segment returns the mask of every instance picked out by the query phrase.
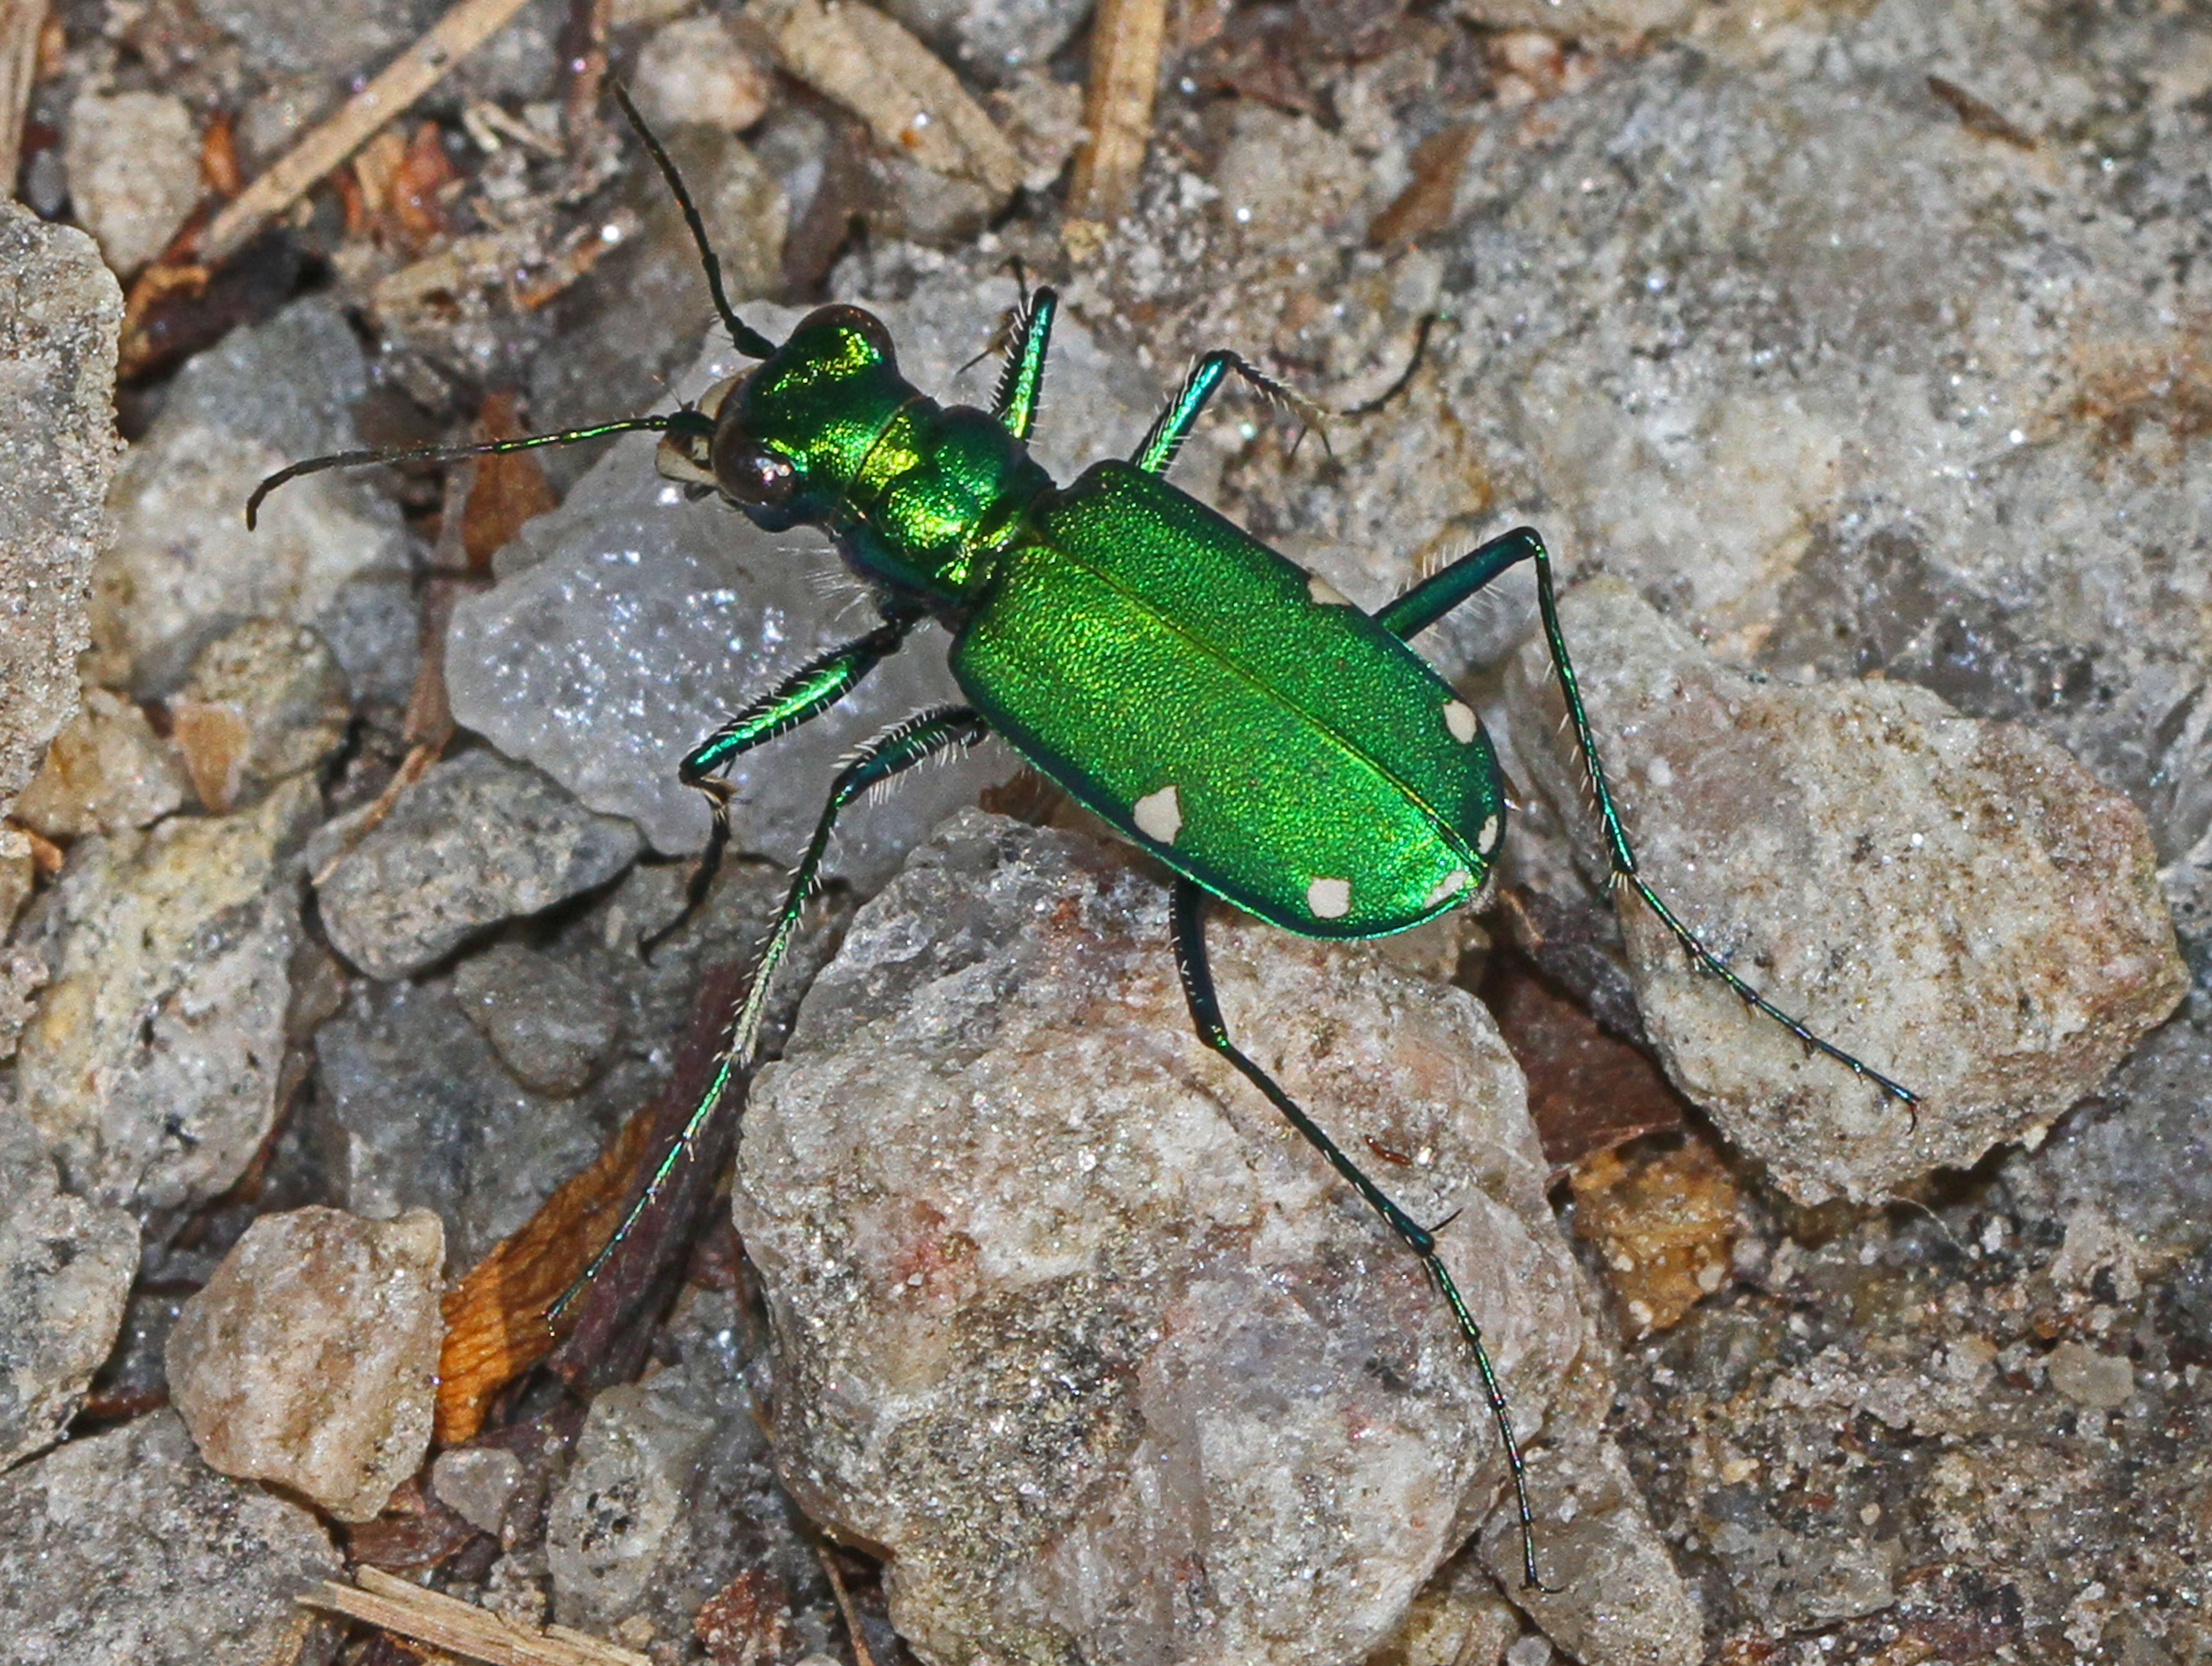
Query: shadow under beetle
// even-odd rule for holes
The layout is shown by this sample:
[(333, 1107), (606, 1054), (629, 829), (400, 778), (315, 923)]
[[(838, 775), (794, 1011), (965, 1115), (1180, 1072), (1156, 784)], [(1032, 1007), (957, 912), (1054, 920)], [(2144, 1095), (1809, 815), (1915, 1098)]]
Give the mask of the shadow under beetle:
[(1537, 532), (1521, 527), (1481, 545), (1370, 615), (1164, 478), (1208, 401), (1232, 373), (1271, 398), (1285, 392), (1231, 351), (1203, 355), (1129, 459), (1099, 461), (1063, 489), (1028, 455), (1057, 301), (1049, 287), (1029, 292), (1018, 309), (991, 410), (940, 406), (902, 379), (886, 325), (861, 307), (823, 306), (776, 344), (743, 322), (729, 303), (702, 219), (666, 154), (618, 87), (615, 93), (676, 197), (698, 248), (715, 307), (735, 346), (757, 367), (715, 387), (696, 409), (465, 447), (342, 453), (294, 465), (261, 483), (246, 506), (249, 527), (266, 493), (299, 474), (374, 462), (457, 460), (636, 431), (659, 432), (659, 472), (732, 503), (765, 531), (818, 526), (874, 591), (881, 623), (799, 668), (701, 742), (681, 761), (680, 777), (713, 800), (714, 831), (690, 889), (696, 907), (727, 843), (726, 763), (833, 706), (930, 617), (951, 631), (950, 668), (969, 702), (917, 713), (876, 738), (842, 768), (757, 958), (709, 1083), (683, 1132), (578, 1287), (597, 1274), (696, 1146), (732, 1080), (748, 1073), (773, 982), (816, 881), (837, 817), (855, 798), (938, 753), (997, 735), (1125, 837), (1173, 869), (1172, 945), (1195, 1033), (1259, 1090), (1420, 1261), (1468, 1341), (1511, 1471), (1527, 1584), (1540, 1585), (1523, 1462), (1480, 1330), (1423, 1225), (1407, 1214), (1225, 1031), (1208, 963), (1203, 915), (1209, 894), (1305, 937), (1363, 939), (1396, 933), (1486, 896), (1508, 810), (1503, 777), (1478, 715), (1407, 643), (1515, 564), (1534, 563), (1542, 627), (1605, 840), (1611, 887), (1632, 890), (1700, 967), (1799, 1039), (1911, 1108), (1916, 1097), (1777, 1008), (1710, 951), (1642, 877), (1598, 757), (1558, 617), (1551, 562)]

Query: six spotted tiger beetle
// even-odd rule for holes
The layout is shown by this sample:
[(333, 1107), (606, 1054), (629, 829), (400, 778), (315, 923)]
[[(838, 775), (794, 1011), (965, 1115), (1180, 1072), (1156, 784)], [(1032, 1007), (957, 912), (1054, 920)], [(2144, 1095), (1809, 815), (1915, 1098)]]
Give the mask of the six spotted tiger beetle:
[(1272, 397), (1285, 391), (1230, 351), (1203, 356), (1129, 459), (1101, 461), (1061, 488), (1028, 454), (1057, 300), (1049, 287), (1030, 292), (1019, 310), (991, 410), (939, 406), (902, 378), (886, 326), (855, 306), (822, 307), (776, 344), (744, 324), (728, 302), (702, 222), (669, 159), (619, 88), (618, 97), (685, 213), (721, 323), (756, 368), (712, 390), (699, 408), (473, 446), (330, 456), (293, 465), (263, 483), (246, 508), (297, 474), (365, 463), (453, 460), (640, 430), (660, 433), (659, 472), (732, 502), (766, 531), (819, 526), (873, 589), (882, 623), (800, 668), (692, 749), (680, 775), (714, 800), (714, 829), (690, 891), (698, 903), (729, 836), (719, 769), (836, 703), (930, 617), (951, 633), (951, 667), (968, 703), (921, 712), (883, 733), (841, 769), (760, 952), (708, 1089), (625, 1221), (584, 1276), (597, 1273), (696, 1145), (733, 1079), (747, 1075), (775, 972), (791, 943), (839, 814), (859, 795), (933, 756), (997, 734), (1124, 836), (1173, 869), (1172, 945), (1196, 1034), (1252, 1083), (1420, 1260), (1468, 1341), (1512, 1470), (1527, 1583), (1539, 1584), (1523, 1463), (1480, 1329), (1422, 1225), (1411, 1218), (1226, 1034), (1209, 968), (1203, 921), (1209, 896), (1310, 938), (1378, 938), (1480, 901), (1490, 890), (1508, 806), (1501, 772), (1477, 714), (1407, 643), (1518, 562), (1534, 563), (1542, 628), (1585, 767), (1615, 885), (1632, 890), (1703, 969), (1801, 1040), (1911, 1107), (1915, 1097), (1774, 1006), (1709, 951), (1641, 876), (1596, 752), (1557, 615), (1551, 562), (1536, 532), (1517, 528), (1449, 565), (1372, 615), (1167, 482), (1166, 472), (1210, 398), (1231, 374)]

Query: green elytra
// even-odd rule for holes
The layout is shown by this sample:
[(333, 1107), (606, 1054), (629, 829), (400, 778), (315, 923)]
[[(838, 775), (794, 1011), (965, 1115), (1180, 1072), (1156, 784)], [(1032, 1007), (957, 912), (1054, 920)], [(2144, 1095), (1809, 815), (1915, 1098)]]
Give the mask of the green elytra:
[(749, 1073), (770, 990), (818, 875), (837, 817), (855, 798), (938, 753), (998, 734), (1123, 836), (1172, 868), (1171, 941), (1195, 1033), (1267, 1097), (1421, 1262), (1468, 1342), (1508, 1461), (1519, 1517), (1525, 1583), (1540, 1587), (1523, 1458), (1480, 1328), (1424, 1226), (1407, 1215), (1226, 1032), (1207, 960), (1203, 913), (1208, 895), (1310, 938), (1361, 939), (1399, 932), (1486, 895), (1508, 808), (1501, 772), (1477, 715), (1407, 642), (1516, 564), (1534, 565), (1541, 623), (1605, 841), (1611, 886), (1632, 890), (1700, 968), (1815, 1050), (1911, 1108), (1916, 1097), (1769, 1002), (1709, 950), (1643, 878), (1601, 764), (1558, 618), (1550, 558), (1534, 529), (1516, 528), (1451, 563), (1370, 616), (1164, 478), (1212, 394), (1232, 373), (1271, 398), (1285, 391), (1231, 352), (1203, 356), (1129, 459), (1097, 463), (1062, 489), (1028, 454), (1057, 301), (1048, 287), (1024, 297), (991, 410), (938, 405), (902, 378), (886, 326), (854, 306), (820, 307), (778, 345), (743, 323), (728, 302), (702, 219), (665, 152), (618, 86), (615, 93), (685, 214), (722, 324), (756, 368), (714, 389), (698, 408), (467, 447), (343, 453), (300, 463), (269, 477), (247, 502), (248, 527), (266, 493), (299, 474), (365, 463), (454, 460), (635, 431), (659, 432), (659, 472), (732, 502), (765, 530), (819, 526), (875, 591), (881, 623), (799, 668), (686, 754), (680, 777), (711, 798), (714, 830), (690, 893), (701, 900), (727, 841), (726, 764), (835, 705), (929, 617), (951, 630), (951, 667), (967, 703), (918, 713), (884, 733), (842, 768), (757, 957), (706, 1091), (623, 1221), (549, 1317), (556, 1318), (614, 1254), (698, 1144), (734, 1079)]

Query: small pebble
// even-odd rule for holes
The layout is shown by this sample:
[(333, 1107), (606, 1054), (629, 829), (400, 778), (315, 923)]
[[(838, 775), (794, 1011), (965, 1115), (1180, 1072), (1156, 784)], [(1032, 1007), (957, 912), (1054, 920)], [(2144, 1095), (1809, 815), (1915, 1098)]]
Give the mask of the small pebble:
[(130, 277), (160, 255), (199, 199), (199, 139), (189, 106), (175, 95), (149, 92), (81, 92), (68, 112), (65, 162), (70, 197), (77, 220), (95, 238), (109, 266), (120, 276)]
[(167, 1344), (171, 1397), (208, 1462), (228, 1474), (274, 1481), (302, 1493), (344, 1522), (371, 1519), (419, 1464), (428, 1448), (442, 1323), (439, 1308), (445, 1237), (436, 1215), (421, 1208), (380, 1223), (318, 1206), (258, 1219), (179, 1316)]
[(275, 620), (246, 620), (202, 649), (195, 658), (183, 689), (168, 702), (174, 733), (203, 805), (221, 813), (241, 800), (257, 798), (277, 780), (317, 767), (343, 742), (352, 714), (345, 677), (332, 654), (312, 629)]
[(431, 1466), (431, 1487), (437, 1499), (485, 1533), (498, 1535), (523, 1473), (522, 1462), (514, 1454), (497, 1448), (459, 1448), (441, 1453)]
[(591, 813), (539, 771), (482, 749), (442, 761), (400, 793), (386, 815), (348, 848), (354, 824), (343, 819), (330, 824), (311, 842), (307, 854), (325, 928), (334, 948), (369, 976), (387, 982), (426, 970), (480, 931), (509, 919), (531, 915), (607, 882), (631, 861), (641, 845), (635, 825), (622, 818)]
[(88, 833), (144, 827), (179, 808), (190, 782), (177, 749), (155, 735), (144, 713), (136, 703), (106, 689), (94, 688), (85, 692), (83, 709), (54, 739), (40, 772), (16, 803), (15, 818), (50, 839), (67, 839)]
[(735, 133), (753, 126), (766, 112), (772, 84), (768, 70), (739, 45), (720, 15), (714, 13), (673, 21), (655, 30), (638, 52), (632, 92), (641, 112), (657, 131), (689, 124), (712, 125)]
[(138, 1225), (126, 1211), (93, 1206), (58, 1190), (54, 1164), (28, 1123), (9, 1099), (0, 1096), (0, 1468), (59, 1440), (94, 1375), (114, 1345), (139, 1257)]

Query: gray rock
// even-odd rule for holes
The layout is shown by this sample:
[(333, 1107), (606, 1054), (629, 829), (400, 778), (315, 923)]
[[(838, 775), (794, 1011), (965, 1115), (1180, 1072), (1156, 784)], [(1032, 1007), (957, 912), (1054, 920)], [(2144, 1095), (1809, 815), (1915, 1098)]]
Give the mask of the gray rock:
[(115, 1342), (139, 1256), (137, 1223), (125, 1211), (96, 1207), (58, 1190), (54, 1164), (28, 1123), (9, 1099), (0, 1096), (0, 1469), (59, 1440), (92, 1377)]
[(448, 983), (356, 985), (346, 1009), (317, 1032), (319, 1102), (311, 1110), (312, 1136), (335, 1181), (337, 1199), (354, 1213), (383, 1219), (417, 1207), (434, 1210), (444, 1223), (450, 1267), (458, 1273), (524, 1222), (557, 1183), (595, 1156), (604, 1133), (580, 1101), (544, 1097), (519, 1087), (480, 1033), (463, 1017)]
[[(1922, 1096), (1917, 1118), (1696, 973), (1655, 916), (1627, 892), (1619, 903), (1646, 1027), (1675, 1079), (1737, 1144), (1802, 1201), (1881, 1199), (1939, 1165), (1969, 1166), (1996, 1144), (2030, 1134), (2099, 1086), (2134, 1043), (2171, 1012), (2186, 987), (2140, 813), (2051, 745), (2020, 727), (1961, 718), (1927, 690), (1884, 683), (1797, 687), (1729, 671), (1616, 580), (1596, 579), (1563, 599), (1561, 617), (1593, 725), (1646, 877), (1739, 972), (1818, 1033)], [(1582, 775), (1541, 642), (1525, 648), (1511, 673), (1516, 748), (1555, 806), (1579, 805)]]
[(495, 1535), (501, 1534), (508, 1507), (522, 1479), (523, 1463), (514, 1454), (497, 1448), (457, 1448), (441, 1453), (431, 1467), (431, 1487), (438, 1500), (456, 1511), (482, 1531)]
[(309, 12), (276, 0), (209, 0), (202, 14), (209, 23), (229, 34), (263, 64), (295, 71), (314, 70), (325, 75), (370, 74), (436, 20), (440, 9), (434, 0), (381, 0)]
[(531, 1090), (561, 1098), (583, 1091), (605, 1063), (620, 1033), (619, 1018), (582, 972), (557, 958), (512, 944), (499, 944), (465, 962), (455, 972), (453, 991), (461, 1010), (495, 1049), (509, 1073)]
[(276, 781), (319, 766), (343, 741), (352, 714), (344, 676), (336, 658), (312, 629), (266, 619), (248, 620), (204, 647), (194, 660), (185, 685), (167, 704), (179, 745), (191, 763), (201, 801), (217, 812), (259, 797)]
[(16, 803), (15, 818), (50, 839), (74, 838), (83, 834), (144, 827), (176, 810), (183, 803), (190, 781), (176, 749), (156, 736), (145, 714), (136, 703), (111, 691), (96, 688), (86, 691), (82, 710), (54, 738), (42, 765)]
[(443, 1325), (439, 1309), (445, 1238), (436, 1215), (420, 1208), (381, 1223), (329, 1208), (310, 1207), (258, 1219), (180, 1314), (167, 1339), (166, 1367), (173, 1400), (201, 1454), (212, 1467), (238, 1478), (271, 1481), (307, 1496), (342, 1522), (370, 1520), (420, 1464), (428, 1448)]
[(539, 772), (480, 750), (443, 761), (401, 793), (383, 820), (360, 836), (342, 819), (319, 834), (307, 852), (324, 926), (333, 946), (368, 976), (386, 982), (408, 976), (441, 961), (469, 938), (506, 920), (533, 915), (608, 881), (635, 856), (641, 845), (635, 826), (612, 817), (591, 814)]
[[(813, 985), (781, 1063), (761, 1073), (748, 1106), (732, 1202), (738, 1229), (767, 1290), (781, 1348), (775, 1429), (786, 1477), (807, 1510), (840, 1533), (885, 1548), (893, 1624), (928, 1657), (1079, 1651), (1088, 1659), (1358, 1658), (1394, 1633), (1427, 1576), (1496, 1505), (1504, 1463), (1464, 1344), (1417, 1266), (1268, 1107), (1193, 1037), (1169, 952), (1163, 892), (1096, 845), (971, 812), (951, 820), (855, 921), (840, 956)], [(1442, 1239), (1530, 1438), (1576, 1359), (1595, 1347), (1553, 1216), (1518, 1073), (1481, 1009), (1461, 991), (1406, 975), (1370, 952), (1221, 921), (1215, 966), (1231, 1029), (1354, 1152), (1388, 1147), (1408, 1163), (1376, 1165), (1416, 1219), (1445, 1222)], [(1604, 1570), (1554, 1564), (1553, 1579), (1602, 1579)], [(1540, 1534), (1550, 1535), (1556, 1500), (1538, 1499)]]
[[(698, 850), (709, 824), (702, 800), (678, 781), (678, 762), (731, 710), (808, 658), (871, 627), (873, 617), (847, 583), (826, 594), (823, 576), (843, 570), (811, 534), (766, 535), (720, 502), (685, 503), (680, 489), (653, 474), (650, 436), (620, 442), (553, 514), (532, 522), (496, 560), (501, 583), (456, 605), (446, 665), (455, 719), (554, 776), (593, 808), (632, 818), (657, 851)], [(944, 637), (927, 629), (830, 713), (739, 759), (732, 771), (736, 848), (791, 857), (811, 832), (837, 761), (855, 745), (916, 709), (960, 697), (941, 663)], [(940, 272), (900, 305), (884, 307), (909, 378), (945, 402), (989, 402), (989, 362), (958, 380), (954, 369), (988, 344), (997, 308), (1012, 301), (1012, 284)], [(1072, 463), (1134, 445), (1151, 414), (1080, 325), (1064, 322), (1048, 390), (1038, 453), (1067, 475)], [(1004, 753), (992, 751), (902, 780), (886, 803), (860, 810), (842, 824), (830, 866), (865, 889), (878, 884), (932, 824), (1010, 770)], [(709, 351), (677, 387), (692, 398), (745, 363), (726, 348)], [(787, 331), (800, 313), (755, 305), (747, 318), (771, 337)]]
[[(436, 1210), (447, 1225), (449, 1262), (459, 1272), (521, 1224), (551, 1190), (594, 1155), (606, 1136), (665, 1084), (708, 970), (745, 964), (787, 883), (781, 867), (766, 864), (731, 863), (698, 915), (642, 960), (639, 941), (671, 921), (682, 905), (687, 873), (676, 865), (635, 868), (603, 899), (527, 950), (499, 944), (460, 964), (453, 978), (355, 987), (345, 1009), (317, 1033), (319, 1097), (307, 1113), (310, 1140), (332, 1178), (336, 1199), (356, 1213), (385, 1218), (416, 1204)], [(835, 944), (847, 913), (836, 903), (811, 916), (771, 1009), (768, 1036), (778, 1038), (808, 979)], [(527, 1075), (541, 1073), (550, 1056), (537, 1049), (542, 1037), (574, 1067), (594, 1061), (581, 1091), (559, 1097), (524, 1085), (497, 1050), (503, 1040)], [(568, 1031), (595, 1030), (603, 1020), (613, 1031), (610, 1045), (575, 1049)], [(557, 1023), (551, 1007), (574, 996), (583, 1008)], [(481, 1006), (488, 986), (498, 1011)]]
[(649, 1622), (655, 1636), (689, 1639), (702, 1605), (741, 1573), (780, 1587), (790, 1596), (781, 1659), (803, 1649), (835, 1646), (821, 1602), (796, 1600), (825, 1596), (810, 1529), (777, 1481), (761, 1416), (744, 1383), (740, 1322), (731, 1294), (688, 1289), (663, 1335), (675, 1361), (642, 1383), (605, 1389), (594, 1398), (568, 1470), (548, 1502), (545, 1545), (556, 1617), (562, 1623), (600, 1632)]
[(2148, 1039), (2120, 1068), (2102, 1103), (2064, 1120), (2039, 1149), (2009, 1153), (2001, 1167), (2008, 1198), (2026, 1219), (2064, 1220), (2087, 1210), (2111, 1220), (2146, 1265), (2157, 1268), (2197, 1255), (2212, 1243), (2212, 1109), (2203, 1088), (2212, 1079), (2212, 1026), (2200, 1016), (2169, 1024)]
[(1695, 9), (1689, 0), (1454, 0), (1453, 12), (1489, 29), (1521, 28), (1577, 40), (1595, 35), (1635, 36), (1674, 29), (1685, 22)]
[(88, 579), (103, 535), (102, 508), (121, 446), (114, 430), (112, 400), (123, 298), (88, 238), (71, 228), (49, 225), (12, 204), (0, 210), (0, 361), (8, 396), (0, 416), (0, 810), (8, 806), (40, 765), (48, 744), (78, 708), (77, 656), (88, 640)]
[(234, 1482), (204, 1465), (175, 1414), (161, 1411), (103, 1434), (69, 1443), (0, 1479), (0, 1632), (21, 1666), (267, 1666), (273, 1661), (313, 1663), (328, 1657), (310, 1639), (319, 1625), (294, 1598), (315, 1580), (338, 1575), (341, 1560), (311, 1511), (256, 1487)]
[(301, 927), (290, 859), (321, 809), (313, 783), (295, 780), (250, 810), (226, 818), (174, 818), (149, 830), (86, 838), (73, 848), (57, 893), (48, 955), (55, 973), (21, 1040), (18, 1083), (21, 1105), (60, 1159), (69, 1187), (100, 1201), (162, 1211), (185, 1208), (218, 1195), (241, 1174), (270, 1128), (283, 1056), (289, 961)]
[(756, 125), (766, 110), (773, 84), (769, 69), (741, 46), (720, 15), (710, 14), (673, 20), (656, 29), (640, 48), (633, 72), (633, 96), (648, 123), (660, 134), (688, 124), (710, 125), (735, 134)]
[(1622, 1452), (1605, 1431), (1613, 1396), (1610, 1364), (1589, 1349), (1582, 1357), (1552, 1416), (1553, 1437), (1529, 1458), (1529, 1486), (1540, 1511), (1540, 1569), (1550, 1590), (1524, 1585), (1518, 1524), (1509, 1511), (1496, 1511), (1466, 1557), (1486, 1567), (1497, 1585), (1571, 1659), (1586, 1666), (1693, 1666), (1705, 1658), (1701, 1615), (1656, 1527)]
[(71, 203), (77, 220), (98, 243), (109, 266), (119, 276), (130, 277), (160, 254), (198, 203), (201, 191), (198, 136), (191, 110), (182, 99), (168, 93), (130, 91), (104, 94), (81, 91), (68, 112), (65, 160)]
[(952, 63), (988, 85), (1004, 85), (1028, 69), (1045, 65), (1072, 38), (1085, 20), (1088, 9), (1078, 0), (985, 0), (985, 3), (962, 3), (960, 0), (892, 0), (882, 8)]
[[(116, 536), (95, 571), (94, 677), (148, 698), (173, 691), (203, 645), (253, 617), (316, 625), (328, 614), (347, 615), (353, 587), (408, 576), (404, 540), (397, 508), (356, 475), (342, 471), (312, 476), (287, 485), (264, 505), (258, 532), (249, 533), (241, 518), (248, 495), (264, 477), (294, 460), (359, 446), (349, 409), (368, 390), (362, 351), (342, 313), (326, 299), (297, 301), (270, 322), (232, 334), (179, 372), (161, 413), (119, 470), (110, 504)], [(376, 666), (341, 660), (356, 687), (375, 686), (381, 676)], [(328, 632), (333, 648), (381, 651), (356, 629)]]
[(1569, 570), (1596, 562), (1705, 630), (1718, 652), (1778, 670), (1886, 675), (1928, 686), (1972, 715), (2027, 720), (2142, 806), (2160, 854), (2171, 859), (2212, 827), (2212, 729), (2200, 619), (2212, 596), (2203, 506), (2212, 484), (2189, 405), (2195, 319), (2209, 303), (2197, 216), (2182, 208), (2203, 169), (2201, 33), (2179, 19), (2101, 13), (2087, 35), (2023, 32), (2009, 6), (1891, 0), (1840, 24), (1833, 13), (1710, 19), (1693, 46), (1667, 47), (1542, 107), (1543, 143), (1527, 143), (1514, 117), (1481, 125), (1448, 241), (1457, 322), (1439, 381), (1468, 424), (1457, 445), (1496, 500), (1541, 521)]

